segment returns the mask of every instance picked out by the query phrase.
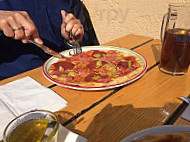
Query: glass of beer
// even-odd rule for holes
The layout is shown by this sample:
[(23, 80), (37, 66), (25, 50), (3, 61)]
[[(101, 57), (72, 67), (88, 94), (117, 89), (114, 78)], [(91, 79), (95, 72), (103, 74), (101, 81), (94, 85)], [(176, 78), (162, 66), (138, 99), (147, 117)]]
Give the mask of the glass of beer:
[(49, 111), (45, 110), (33, 110), (35, 111), (30, 111), (23, 114), (17, 117), (10, 122), (5, 129), (3, 135), (3, 141), (6, 142), (57, 142), (58, 136), (59, 123), (58, 120), (57, 116), (53, 113)]
[(169, 4), (168, 13), (164, 15), (163, 21), (162, 23), (161, 34), (162, 48), (161, 52), (160, 67), (159, 65), (160, 70), (166, 73), (173, 75), (182, 75), (187, 73), (189, 65), (190, 65), (190, 3), (172, 3), (174, 4)]

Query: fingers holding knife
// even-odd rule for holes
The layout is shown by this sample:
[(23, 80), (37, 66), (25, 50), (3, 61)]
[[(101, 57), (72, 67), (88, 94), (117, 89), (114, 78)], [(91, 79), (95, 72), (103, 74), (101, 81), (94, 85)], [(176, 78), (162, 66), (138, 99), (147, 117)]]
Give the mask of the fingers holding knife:
[(43, 43), (38, 34), (37, 28), (36, 27), (34, 23), (29, 16), (27, 12), (23, 11), (6, 11), (0, 10), (0, 29), (7, 37), (11, 37), (15, 39), (16, 40), (22, 40), (23, 43), (28, 43), (28, 40), (31, 36), (34, 40), (34, 41), (38, 43), (39, 44), (43, 44)]

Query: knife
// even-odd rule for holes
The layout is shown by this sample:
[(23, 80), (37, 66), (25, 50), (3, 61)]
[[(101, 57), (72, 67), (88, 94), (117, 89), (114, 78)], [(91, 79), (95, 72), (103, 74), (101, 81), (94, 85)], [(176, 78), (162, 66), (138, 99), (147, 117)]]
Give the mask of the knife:
[(29, 38), (29, 42), (34, 44), (35, 45), (39, 47), (46, 53), (55, 57), (56, 57), (60, 59), (65, 58), (63, 55), (55, 51), (44, 45), (41, 45), (35, 42), (34, 40), (30, 39)]
[(181, 96), (180, 98), (187, 103), (190, 104), (190, 98), (185, 97)]

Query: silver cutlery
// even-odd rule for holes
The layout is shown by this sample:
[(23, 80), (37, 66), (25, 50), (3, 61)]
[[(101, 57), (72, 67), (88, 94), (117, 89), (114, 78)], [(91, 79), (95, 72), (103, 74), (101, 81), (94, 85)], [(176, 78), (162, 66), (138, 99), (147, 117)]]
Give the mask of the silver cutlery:
[(189, 105), (190, 103), (190, 98), (185, 97), (181, 96), (180, 98), (184, 101), (188, 103)]
[(69, 41), (66, 41), (66, 43), (68, 47), (73, 49), (73, 53), (76, 54), (78, 54), (82, 52), (82, 48), (81, 48), (79, 43), (74, 41), (75, 42), (70, 43)]
[(57, 52), (44, 45), (40, 45), (35, 42), (34, 40), (30, 39), (29, 38), (29, 42), (34, 44), (35, 45), (39, 47), (46, 53), (51, 55), (60, 59), (64, 58), (64, 56)]
[[(82, 49), (80, 45), (75, 39), (72, 33), (72, 29), (69, 33), (69, 35), (70, 39), (74, 42), (70, 43), (68, 42), (70, 41), (66, 41), (66, 43), (69, 47), (73, 49), (73, 53), (76, 54), (78, 54), (82, 52)], [(71, 12), (74, 16), (75, 14), (75, 9), (73, 8), (71, 8)]]
[(68, 47), (73, 49), (73, 53), (76, 54), (78, 54), (82, 52), (82, 49), (80, 45), (75, 39), (72, 33), (72, 32), (71, 30), (69, 34), (71, 41), (72, 39), (72, 43), (71, 43), (67, 40), (65, 40), (65, 42)]

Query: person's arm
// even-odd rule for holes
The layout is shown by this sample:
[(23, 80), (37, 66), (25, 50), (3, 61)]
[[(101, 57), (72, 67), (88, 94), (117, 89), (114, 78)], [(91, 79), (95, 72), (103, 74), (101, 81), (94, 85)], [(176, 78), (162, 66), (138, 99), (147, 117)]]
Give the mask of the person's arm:
[(66, 39), (70, 41), (68, 42), (72, 42), (72, 40), (70, 38), (70, 33), (71, 31), (74, 38), (76, 40), (74, 41), (81, 42), (83, 37), (84, 33), (83, 25), (81, 24), (80, 20), (75, 17), (72, 13), (67, 14), (63, 9), (61, 12), (63, 21), (61, 26), (61, 30), (62, 36)]
[(43, 44), (43, 43), (38, 34), (37, 28), (36, 27), (34, 23), (31, 19), (27, 12), (23, 11), (8, 11), (0, 10), (0, 31), (2, 31), (5, 36), (14, 38), (16, 40), (22, 40), (23, 43), (27, 43), (29, 38), (31, 38), (36, 42), (39, 44)]

